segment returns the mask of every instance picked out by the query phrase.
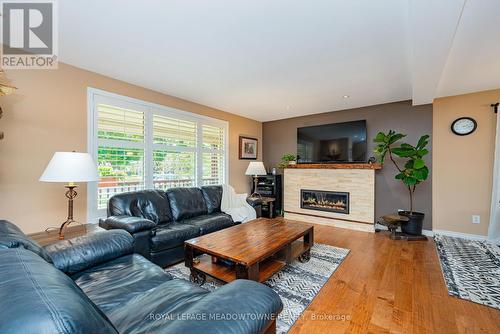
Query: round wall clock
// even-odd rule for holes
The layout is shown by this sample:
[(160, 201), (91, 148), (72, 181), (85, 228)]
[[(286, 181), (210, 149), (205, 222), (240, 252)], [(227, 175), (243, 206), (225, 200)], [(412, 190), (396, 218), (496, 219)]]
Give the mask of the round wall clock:
[(468, 135), (472, 133), (476, 130), (477, 126), (477, 122), (472, 118), (468, 117), (462, 117), (457, 119), (452, 123), (451, 128), (452, 132), (457, 135), (463, 136)]

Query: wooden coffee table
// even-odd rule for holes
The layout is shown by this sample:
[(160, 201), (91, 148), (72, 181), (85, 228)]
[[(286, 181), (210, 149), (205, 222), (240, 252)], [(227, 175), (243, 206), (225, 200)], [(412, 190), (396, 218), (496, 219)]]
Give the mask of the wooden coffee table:
[[(185, 265), (191, 269), (191, 281), (201, 284), (205, 282), (207, 275), (226, 283), (242, 278), (262, 282), (266, 280), (286, 265), (296, 258), (303, 262), (310, 260), (310, 250), (313, 245), (314, 231), (312, 225), (294, 221), (288, 221), (284, 219), (269, 219), (262, 218), (242, 224), (186, 241), (185, 246)], [(209, 254), (198, 258), (194, 255)]]

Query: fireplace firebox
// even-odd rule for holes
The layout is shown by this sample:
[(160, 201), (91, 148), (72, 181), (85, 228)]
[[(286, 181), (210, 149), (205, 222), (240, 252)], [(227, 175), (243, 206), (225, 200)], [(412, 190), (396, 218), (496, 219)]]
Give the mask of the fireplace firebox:
[(320, 190), (311, 190), (301, 189), (301, 199), (300, 208), (305, 209), (323, 211), (339, 213), (344, 214), (349, 214), (349, 193), (347, 192), (324, 191)]

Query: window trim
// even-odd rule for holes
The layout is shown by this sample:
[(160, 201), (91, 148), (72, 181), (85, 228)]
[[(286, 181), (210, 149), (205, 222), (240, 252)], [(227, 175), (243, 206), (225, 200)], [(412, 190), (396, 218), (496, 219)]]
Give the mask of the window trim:
[[(212, 125), (224, 128), (224, 141), (223, 145), (224, 149), (217, 151), (224, 153), (224, 158), (223, 181), (227, 184), (229, 180), (229, 123), (226, 121), (150, 102), (114, 93), (91, 87), (87, 87), (87, 151), (91, 154), (95, 161), (97, 161), (98, 143), (97, 133), (98, 129), (97, 118), (97, 111), (95, 107), (96, 98), (111, 99), (118, 102), (120, 107), (120, 101), (125, 106), (131, 104), (137, 105), (144, 114), (145, 125), (144, 150), (144, 159), (145, 163), (144, 170), (145, 189), (152, 189), (153, 179), (153, 164), (147, 162), (152, 160), (152, 154), (155, 146), (162, 144), (154, 144), (152, 139), (153, 133), (152, 129), (153, 125), (152, 119), (154, 114), (179, 118), (196, 122), (202, 125)], [(87, 221), (90, 223), (96, 223), (99, 218), (106, 216), (105, 209), (97, 209), (98, 182), (87, 182)], [(197, 126), (197, 145), (194, 151), (196, 156), (200, 155), (195, 166), (196, 172), (196, 181), (197, 185), (201, 184), (198, 176), (202, 175), (203, 164), (202, 153), (207, 152), (218, 152), (215, 150), (207, 150), (202, 147), (202, 126)], [(176, 150), (183, 151), (183, 148), (177, 147)]]

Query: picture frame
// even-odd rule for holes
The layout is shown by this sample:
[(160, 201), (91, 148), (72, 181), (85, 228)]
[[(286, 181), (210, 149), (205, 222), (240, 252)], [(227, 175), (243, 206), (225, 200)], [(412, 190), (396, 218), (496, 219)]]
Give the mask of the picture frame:
[(258, 139), (256, 138), (249, 137), (243, 136), (239, 136), (239, 159), (242, 160), (257, 160), (258, 154)]

